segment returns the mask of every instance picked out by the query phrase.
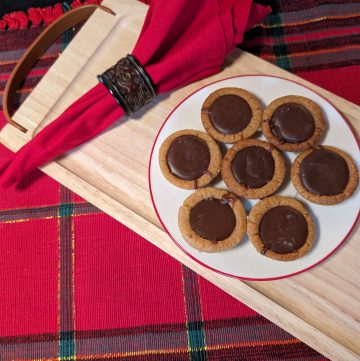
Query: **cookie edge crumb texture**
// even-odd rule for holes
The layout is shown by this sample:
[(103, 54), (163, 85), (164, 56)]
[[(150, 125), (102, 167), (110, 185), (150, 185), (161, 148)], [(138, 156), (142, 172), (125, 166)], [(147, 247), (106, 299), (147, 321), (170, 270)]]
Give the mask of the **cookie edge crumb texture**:
[[(219, 174), (222, 160), (222, 155), (219, 146), (214, 139), (213, 139), (207, 134), (200, 131), (189, 129), (185, 129), (177, 131), (166, 138), (160, 147), (158, 158), (160, 169), (164, 177), (171, 183), (177, 187), (184, 189), (195, 189), (203, 187), (207, 185)], [(209, 149), (210, 155), (210, 161), (207, 172), (206, 172), (200, 177), (194, 180), (185, 180), (178, 177), (171, 172), (167, 163), (167, 153), (173, 141), (177, 138), (184, 135), (192, 135), (198, 137), (206, 143)]]
[[(301, 152), (315, 145), (319, 141), (323, 134), (325, 129), (325, 120), (320, 106), (312, 100), (302, 96), (292, 95), (288, 95), (276, 99), (266, 106), (263, 112), (261, 126), (265, 138), (279, 150), (291, 152)], [(306, 108), (313, 116), (315, 129), (313, 135), (308, 139), (302, 142), (296, 143), (291, 143), (283, 142), (272, 133), (269, 123), (274, 113), (278, 107), (288, 103), (294, 103), (299, 104)]]
[[(274, 260), (283, 261), (292, 261), (300, 258), (310, 251), (314, 241), (315, 236), (314, 223), (306, 207), (299, 201), (293, 198), (277, 196), (269, 197), (257, 203), (251, 210), (248, 219), (247, 230), (247, 234), (252, 244), (259, 253)], [(304, 217), (308, 226), (308, 235), (304, 245), (294, 252), (283, 254), (277, 253), (271, 250), (267, 250), (263, 252), (265, 247), (259, 233), (260, 224), (263, 217), (269, 210), (279, 206), (287, 206), (293, 208), (301, 213)]]
[[(183, 205), (179, 208), (178, 217), (178, 223), (180, 231), (184, 238), (190, 246), (200, 251), (212, 253), (219, 252), (232, 248), (239, 244), (244, 237), (247, 227), (247, 215), (243, 205), (237, 196), (226, 190), (210, 187), (200, 189), (194, 192), (184, 200)], [(209, 199), (213, 198), (222, 199), (225, 195), (232, 200), (228, 203), (233, 209), (236, 220), (236, 225), (231, 235), (227, 238), (223, 240), (215, 242), (203, 238), (192, 229), (190, 222), (190, 211), (196, 204), (205, 199)]]
[[(204, 128), (209, 135), (218, 141), (224, 143), (235, 143), (241, 140), (250, 138), (259, 129), (262, 118), (262, 107), (259, 100), (255, 95), (244, 89), (232, 87), (224, 87), (226, 88), (221, 88), (211, 93), (205, 100), (201, 109), (201, 120)], [(206, 112), (217, 99), (225, 95), (237, 95), (246, 101), (250, 107), (252, 112), (252, 117), (250, 120), (248, 125), (241, 131), (237, 133), (227, 135), (220, 132), (213, 126), (208, 113)]]

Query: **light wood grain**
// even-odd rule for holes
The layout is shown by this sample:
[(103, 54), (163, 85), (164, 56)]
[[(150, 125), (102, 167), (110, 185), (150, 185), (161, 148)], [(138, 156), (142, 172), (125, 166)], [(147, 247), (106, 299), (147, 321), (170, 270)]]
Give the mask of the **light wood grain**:
[[(162, 229), (153, 209), (148, 188), (147, 171), (151, 148), (160, 126), (177, 103), (196, 89), (213, 81), (231, 76), (245, 74), (271, 74), (294, 80), (315, 90), (333, 103), (349, 120), (356, 132), (360, 134), (360, 107), (282, 70), (246, 52), (236, 51), (228, 58), (224, 72), (163, 96), (136, 119), (124, 119), (100, 136), (72, 152), (62, 159), (44, 166), (42, 170), (98, 207), (135, 231), (230, 294), (237, 298), (333, 360), (360, 360), (359, 336), (360, 332), (360, 233), (358, 226), (348, 241), (329, 259), (315, 269), (289, 279), (269, 282), (243, 282), (213, 273), (191, 260), (176, 247)], [(96, 83), (96, 75), (131, 50), (138, 36), (147, 7), (131, 0), (109, 0), (105, 3), (118, 14), (113, 16), (98, 10), (86, 24), (15, 115), (15, 120), (30, 130), (26, 135), (7, 125), (0, 134), (0, 141), (15, 151), (59, 114), (73, 101)]]

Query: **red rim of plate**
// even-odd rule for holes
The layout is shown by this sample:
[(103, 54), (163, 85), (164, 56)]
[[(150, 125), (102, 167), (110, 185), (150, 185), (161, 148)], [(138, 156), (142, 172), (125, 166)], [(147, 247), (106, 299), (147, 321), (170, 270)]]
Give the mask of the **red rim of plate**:
[(309, 87), (300, 83), (299, 82), (282, 77), (270, 75), (256, 74), (248, 74), (246, 75), (242, 75), (234, 76), (215, 81), (204, 86), (196, 90), (185, 98), (173, 109), (164, 122), (158, 132), (154, 141), (151, 151), (148, 170), (148, 182), (152, 203), (157, 216), (162, 226), (173, 242), (188, 256), (193, 260), (204, 267), (222, 275), (241, 280), (258, 281), (269, 281), (287, 278), (307, 271), (315, 267), (324, 261), (337, 251), (349, 237), (355, 227), (360, 216), (360, 206), (358, 212), (358, 213), (353, 223), (348, 232), (343, 239), (333, 250), (320, 260), (315, 263), (314, 264), (299, 271), (278, 277), (266, 278), (252, 278), (239, 276), (227, 273), (214, 268), (204, 263), (188, 252), (176, 241), (166, 227), (157, 209), (154, 199), (151, 184), (151, 179), (150, 175), (152, 158), (155, 145), (160, 134), (163, 128), (169, 119), (179, 106), (183, 104), (185, 101), (196, 93), (209, 86), (226, 80), (243, 77), (256, 76), (276, 78), (291, 82), (301, 86), (315, 93), (332, 106), (338, 113), (348, 127), (356, 142), (360, 152), (360, 142), (358, 137), (348, 120), (345, 117), (330, 101), (320, 94)]

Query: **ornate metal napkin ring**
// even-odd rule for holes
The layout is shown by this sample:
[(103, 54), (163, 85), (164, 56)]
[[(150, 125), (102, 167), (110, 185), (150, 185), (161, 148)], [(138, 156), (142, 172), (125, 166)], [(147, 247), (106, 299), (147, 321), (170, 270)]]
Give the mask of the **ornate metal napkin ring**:
[(113, 66), (97, 77), (99, 81), (103, 83), (123, 109), (128, 116), (137, 111), (150, 102), (156, 95), (155, 87), (151, 79), (145, 70), (137, 61), (133, 56), (128, 54), (127, 56), (121, 59)]

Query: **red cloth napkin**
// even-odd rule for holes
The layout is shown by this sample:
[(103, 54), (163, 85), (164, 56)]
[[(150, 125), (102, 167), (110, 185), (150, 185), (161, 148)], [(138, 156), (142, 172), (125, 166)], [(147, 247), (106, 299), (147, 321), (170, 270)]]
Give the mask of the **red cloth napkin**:
[[(156, 0), (150, 6), (141, 32), (132, 54), (145, 68), (156, 86), (158, 93), (163, 93), (219, 72), (227, 54), (243, 39), (243, 33), (261, 20), (270, 12), (270, 8), (254, 4), (251, 0), (178, 0), (174, 1)], [(124, 112), (102, 84), (98, 84), (75, 102), (61, 115), (12, 156), (4, 160), (0, 166), (0, 185), (5, 188), (17, 183), (29, 172), (94, 137), (124, 115)]]

